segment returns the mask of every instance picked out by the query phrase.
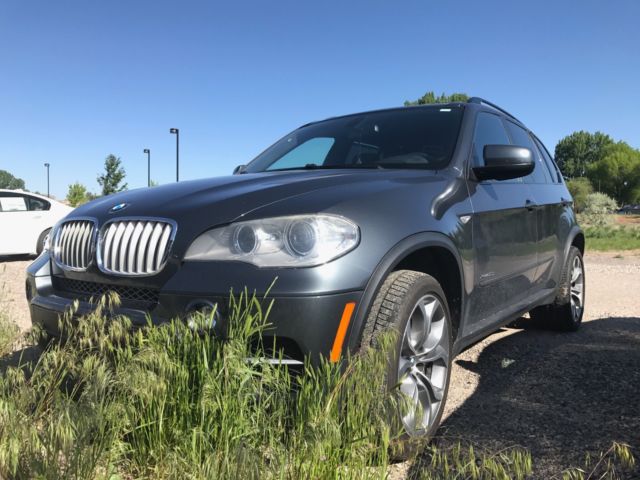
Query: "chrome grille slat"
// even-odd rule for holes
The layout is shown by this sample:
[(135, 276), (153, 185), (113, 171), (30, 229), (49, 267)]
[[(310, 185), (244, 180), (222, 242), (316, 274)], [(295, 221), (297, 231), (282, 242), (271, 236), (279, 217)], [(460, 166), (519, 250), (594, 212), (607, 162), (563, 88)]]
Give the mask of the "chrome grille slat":
[(85, 252), (85, 241), (86, 229), (86, 225), (82, 225), (79, 231), (80, 231), (78, 243), (78, 253), (77, 251), (78, 264), (82, 264), (84, 262)]
[(114, 223), (116, 225), (115, 229), (111, 253), (110, 262), (110, 269), (117, 272), (118, 258), (119, 254), (120, 242), (126, 226), (125, 222)]
[(144, 273), (145, 258), (145, 254), (147, 249), (148, 243), (149, 238), (153, 229), (151, 223), (147, 223), (144, 227), (142, 235), (138, 246), (137, 257), (137, 266), (136, 271), (140, 274)]
[(175, 225), (171, 220), (157, 219), (124, 219), (110, 221), (102, 230), (98, 247), (98, 267), (106, 273), (127, 276), (152, 275), (158, 273), (164, 266), (168, 257), (175, 232)]
[(52, 243), (52, 254), (55, 262), (62, 268), (80, 271), (86, 270), (90, 263), (92, 258), (92, 243), (96, 230), (94, 221), (82, 219), (70, 220), (63, 223), (55, 234)]
[(80, 245), (79, 241), (84, 225), (78, 223), (75, 227), (72, 245), (72, 266), (77, 269), (80, 263), (79, 256), (79, 249)]
[(135, 273), (139, 273), (139, 269), (137, 268), (136, 255), (138, 248), (139, 241), (144, 227), (142, 222), (136, 222), (130, 241), (128, 260), (127, 261), (130, 269)]
[(69, 266), (73, 267), (71, 255), (72, 251), (73, 235), (75, 228), (75, 224), (68, 225), (68, 230), (67, 235), (65, 241), (65, 261)]
[(155, 258), (154, 268), (158, 270), (164, 258), (165, 253), (168, 242), (171, 232), (171, 225), (165, 224), (161, 237), (159, 241), (159, 246), (156, 253)]
[(84, 237), (83, 246), (83, 257), (84, 261), (88, 264), (91, 259), (92, 235), (92, 228), (86, 228)]
[(124, 232), (121, 243), (122, 245), (119, 261), (119, 271), (132, 271), (128, 269), (127, 260), (129, 256), (130, 244), (130, 239), (132, 234), (135, 227), (135, 222), (129, 222), (126, 226)]
[(74, 237), (75, 228), (76, 224), (75, 223), (69, 226), (69, 230), (66, 241), (66, 246), (65, 251), (66, 261), (70, 267), (75, 268), (73, 264), (72, 257), (72, 252), (73, 254), (72, 248)]
[(147, 250), (146, 267), (146, 273), (154, 271), (154, 255), (157, 250), (159, 240), (162, 229), (162, 225), (156, 223), (154, 226), (153, 232), (149, 241), (149, 249)]
[(67, 224), (62, 228), (62, 238), (60, 248), (60, 252), (62, 263), (67, 265), (69, 261), (69, 257), (67, 254), (67, 245), (69, 238), (69, 233), (71, 230), (71, 225)]
[(115, 224), (111, 224), (108, 228), (105, 237), (104, 243), (105, 247), (102, 258), (106, 268), (110, 268), (110, 256), (113, 240), (113, 236), (117, 227)]

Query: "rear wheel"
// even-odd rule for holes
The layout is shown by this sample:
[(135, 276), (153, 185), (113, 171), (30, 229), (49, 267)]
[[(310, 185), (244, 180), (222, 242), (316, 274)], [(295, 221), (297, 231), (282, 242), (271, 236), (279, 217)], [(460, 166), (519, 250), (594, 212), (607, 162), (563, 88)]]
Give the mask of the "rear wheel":
[(396, 452), (397, 457), (406, 458), (413, 450), (411, 440), (425, 440), (431, 437), (438, 428), (448, 390), (452, 357), (452, 338), (451, 319), (447, 302), (443, 290), (434, 278), (424, 273), (406, 270), (392, 272), (384, 283), (374, 302), (365, 327), (363, 345), (376, 344), (376, 340), (382, 333), (391, 329), (397, 332), (398, 336), (387, 373), (387, 387), (391, 390), (400, 393), (398, 418), (391, 420), (392, 424), (398, 425), (401, 439), (406, 443), (402, 452)]
[(576, 331), (581, 325), (584, 309), (586, 288), (584, 264), (581, 251), (573, 245), (570, 250), (563, 270), (557, 295), (553, 304), (536, 308), (530, 312), (531, 318), (536, 322), (553, 329), (564, 331)]

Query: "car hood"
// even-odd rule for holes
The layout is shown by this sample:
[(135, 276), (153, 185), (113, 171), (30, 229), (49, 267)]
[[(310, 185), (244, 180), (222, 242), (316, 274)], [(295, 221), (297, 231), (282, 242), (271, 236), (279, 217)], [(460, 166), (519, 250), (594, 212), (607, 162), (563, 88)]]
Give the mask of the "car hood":
[[(128, 191), (103, 197), (77, 208), (67, 218), (89, 217), (97, 219), (100, 225), (113, 219), (152, 217), (171, 219), (177, 221), (180, 240), (188, 241), (198, 234), (210, 228), (230, 223), (243, 217), (254, 218), (276, 211), (281, 214), (325, 212), (332, 202), (349, 200), (356, 201), (364, 196), (376, 195), (390, 189), (405, 189), (411, 184), (421, 183), (423, 193), (425, 183), (432, 185), (430, 196), (443, 189), (434, 171), (384, 170), (319, 170), (255, 173), (190, 181)], [(113, 211), (116, 204), (122, 208)]]
[[(77, 208), (72, 216), (76, 217), (85, 216), (96, 218), (102, 223), (115, 217), (163, 217), (183, 221), (198, 219), (197, 223), (206, 223), (212, 226), (231, 222), (256, 209), (320, 189), (339, 186), (352, 189), (354, 196), (357, 196), (358, 186), (366, 184), (369, 189), (372, 183), (387, 182), (399, 177), (415, 177), (416, 172), (400, 171), (379, 172), (381, 171), (333, 170), (331, 171), (295, 171), (246, 174), (189, 181), (127, 191), (103, 197)], [(113, 206), (124, 204), (121, 209), (112, 212)], [(424, 175), (432, 176), (434, 172), (425, 172)]]

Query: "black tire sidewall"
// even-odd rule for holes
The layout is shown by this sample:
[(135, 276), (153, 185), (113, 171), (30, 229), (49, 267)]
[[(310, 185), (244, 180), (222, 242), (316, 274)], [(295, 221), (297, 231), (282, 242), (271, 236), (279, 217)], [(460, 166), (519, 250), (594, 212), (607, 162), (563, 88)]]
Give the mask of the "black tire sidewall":
[[(564, 309), (566, 311), (564, 320), (568, 329), (571, 330), (577, 330), (581, 324), (585, 312), (586, 294), (586, 275), (585, 271), (584, 260), (579, 249), (572, 246), (569, 251), (567, 260), (567, 264), (565, 267), (565, 285), (563, 285), (564, 292), (566, 292), (562, 299)], [(573, 265), (575, 257), (579, 258), (582, 270), (583, 282), (583, 299), (581, 313), (578, 319), (573, 319), (573, 313), (571, 309), (571, 282)]]
[(47, 235), (51, 233), (51, 228), (49, 228), (45, 230), (39, 235), (36, 247), (36, 254), (39, 255), (43, 252), (44, 248), (44, 241)]

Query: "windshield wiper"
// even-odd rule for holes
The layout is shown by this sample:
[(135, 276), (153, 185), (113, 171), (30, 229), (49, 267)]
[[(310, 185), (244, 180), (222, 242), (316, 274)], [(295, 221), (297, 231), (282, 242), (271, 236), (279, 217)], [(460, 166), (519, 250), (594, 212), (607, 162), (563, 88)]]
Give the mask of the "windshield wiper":
[(328, 169), (384, 169), (385, 167), (378, 165), (327, 165), (307, 164), (303, 166), (284, 168), (280, 169), (264, 170), (267, 171), (282, 171), (305, 170)]

